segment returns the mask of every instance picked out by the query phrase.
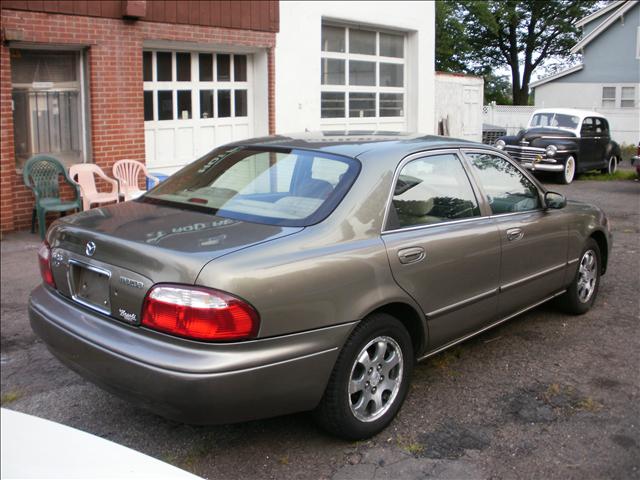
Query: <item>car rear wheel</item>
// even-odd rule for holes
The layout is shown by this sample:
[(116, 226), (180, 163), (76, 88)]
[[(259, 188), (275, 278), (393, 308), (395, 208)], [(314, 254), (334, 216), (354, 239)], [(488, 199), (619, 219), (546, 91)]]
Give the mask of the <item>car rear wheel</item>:
[(396, 318), (384, 313), (377, 313), (369, 316), (360, 323), (343, 346), (320, 404), (314, 413), (317, 421), (325, 430), (340, 437), (353, 440), (367, 438), (383, 430), (393, 419), (401, 407), (408, 390), (414, 359), (411, 339), (406, 329)]
[(575, 160), (573, 156), (569, 156), (564, 163), (564, 167), (563, 172), (560, 173), (558, 177), (560, 183), (565, 184), (570, 184), (574, 180), (576, 169), (576, 164)]
[(597, 243), (591, 237), (587, 242), (582, 252), (580, 257), (576, 274), (573, 281), (566, 291), (559, 299), (561, 308), (568, 313), (577, 315), (585, 313), (591, 308), (594, 303), (597, 296), (600, 282), (601, 264), (601, 253)]
[(611, 175), (615, 174), (617, 170), (618, 164), (617, 158), (615, 156), (611, 156), (608, 161), (607, 167), (601, 169), (601, 173), (603, 174), (607, 174)]

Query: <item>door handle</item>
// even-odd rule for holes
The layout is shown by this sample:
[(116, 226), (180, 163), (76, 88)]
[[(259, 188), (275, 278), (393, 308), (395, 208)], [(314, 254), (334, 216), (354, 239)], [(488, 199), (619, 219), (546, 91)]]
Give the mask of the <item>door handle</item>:
[(510, 241), (515, 241), (519, 240), (524, 237), (524, 231), (520, 228), (511, 228), (506, 231), (507, 240)]
[(424, 248), (420, 247), (408, 247), (410, 248), (405, 248), (398, 251), (398, 255), (400, 263), (405, 264), (414, 263), (423, 260), (426, 256)]

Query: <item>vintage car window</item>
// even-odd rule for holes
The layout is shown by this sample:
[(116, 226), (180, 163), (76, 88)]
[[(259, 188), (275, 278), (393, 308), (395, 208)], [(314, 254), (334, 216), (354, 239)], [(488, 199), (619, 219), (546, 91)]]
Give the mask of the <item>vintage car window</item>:
[(142, 197), (140, 201), (173, 205), (177, 207), (208, 212), (227, 218), (286, 226), (305, 226), (321, 221), (334, 209), (351, 186), (360, 168), (359, 162), (353, 159), (319, 152), (290, 149), (280, 150), (236, 147), (229, 149), (217, 149), (199, 160), (185, 167)]
[(402, 169), (397, 180), (389, 216), (387, 228), (393, 229), (417, 226), (449, 221), (472, 217), (480, 215), (479, 206), (472, 189), (470, 182), (458, 157), (453, 154), (444, 154), (426, 157), (409, 162)]
[(592, 135), (595, 133), (596, 129), (594, 118), (590, 117), (586, 117), (583, 121), (581, 129), (581, 135)]
[(607, 134), (609, 133), (608, 129), (608, 125), (606, 120), (601, 118), (594, 117), (595, 127), (595, 132), (599, 134)]
[(551, 127), (575, 130), (579, 124), (579, 117), (571, 115), (554, 113), (555, 112), (550, 112), (546, 113), (538, 113), (533, 116), (530, 122), (530, 127)]
[(493, 214), (499, 214), (519, 212), (534, 210), (541, 208), (540, 200), (537, 189), (531, 181), (513, 165), (503, 158), (490, 154), (477, 152), (466, 154), (469, 158), (480, 183), (485, 193)]

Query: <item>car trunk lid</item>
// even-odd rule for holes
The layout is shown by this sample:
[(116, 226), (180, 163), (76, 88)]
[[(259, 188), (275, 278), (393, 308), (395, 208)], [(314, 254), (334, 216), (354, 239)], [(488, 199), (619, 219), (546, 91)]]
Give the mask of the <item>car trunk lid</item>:
[(285, 227), (252, 223), (220, 217), (212, 214), (138, 202), (129, 202), (91, 210), (60, 220), (49, 233), (48, 239), (52, 249), (51, 263), (57, 289), (64, 295), (84, 306), (121, 320), (135, 324), (139, 322), (144, 297), (152, 284), (168, 282), (172, 283), (193, 284), (204, 265), (226, 254), (298, 232), (301, 227)]

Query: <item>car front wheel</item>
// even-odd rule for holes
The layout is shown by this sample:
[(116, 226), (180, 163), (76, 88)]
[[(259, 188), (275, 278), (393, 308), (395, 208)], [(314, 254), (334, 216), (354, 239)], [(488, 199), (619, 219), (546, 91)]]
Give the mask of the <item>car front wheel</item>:
[(601, 253), (597, 243), (591, 237), (586, 243), (579, 259), (578, 268), (572, 283), (564, 294), (559, 299), (561, 308), (568, 313), (577, 315), (585, 313), (592, 307), (597, 296), (600, 282), (601, 264)]
[(414, 362), (412, 343), (409, 335), (402, 323), (392, 316), (382, 313), (377, 313), (369, 316), (360, 323), (343, 346), (320, 404), (314, 413), (317, 420), (321, 427), (340, 437), (353, 440), (367, 438), (383, 430), (393, 419), (399, 410), (407, 393)]
[(564, 163), (564, 167), (563, 171), (559, 175), (559, 182), (563, 184), (570, 184), (574, 180), (576, 169), (576, 164), (575, 160), (573, 156), (569, 156)]
[(611, 156), (608, 161), (607, 165), (608, 166), (600, 170), (602, 174), (607, 174), (611, 175), (615, 174), (617, 170), (618, 164), (617, 158), (615, 156)]

